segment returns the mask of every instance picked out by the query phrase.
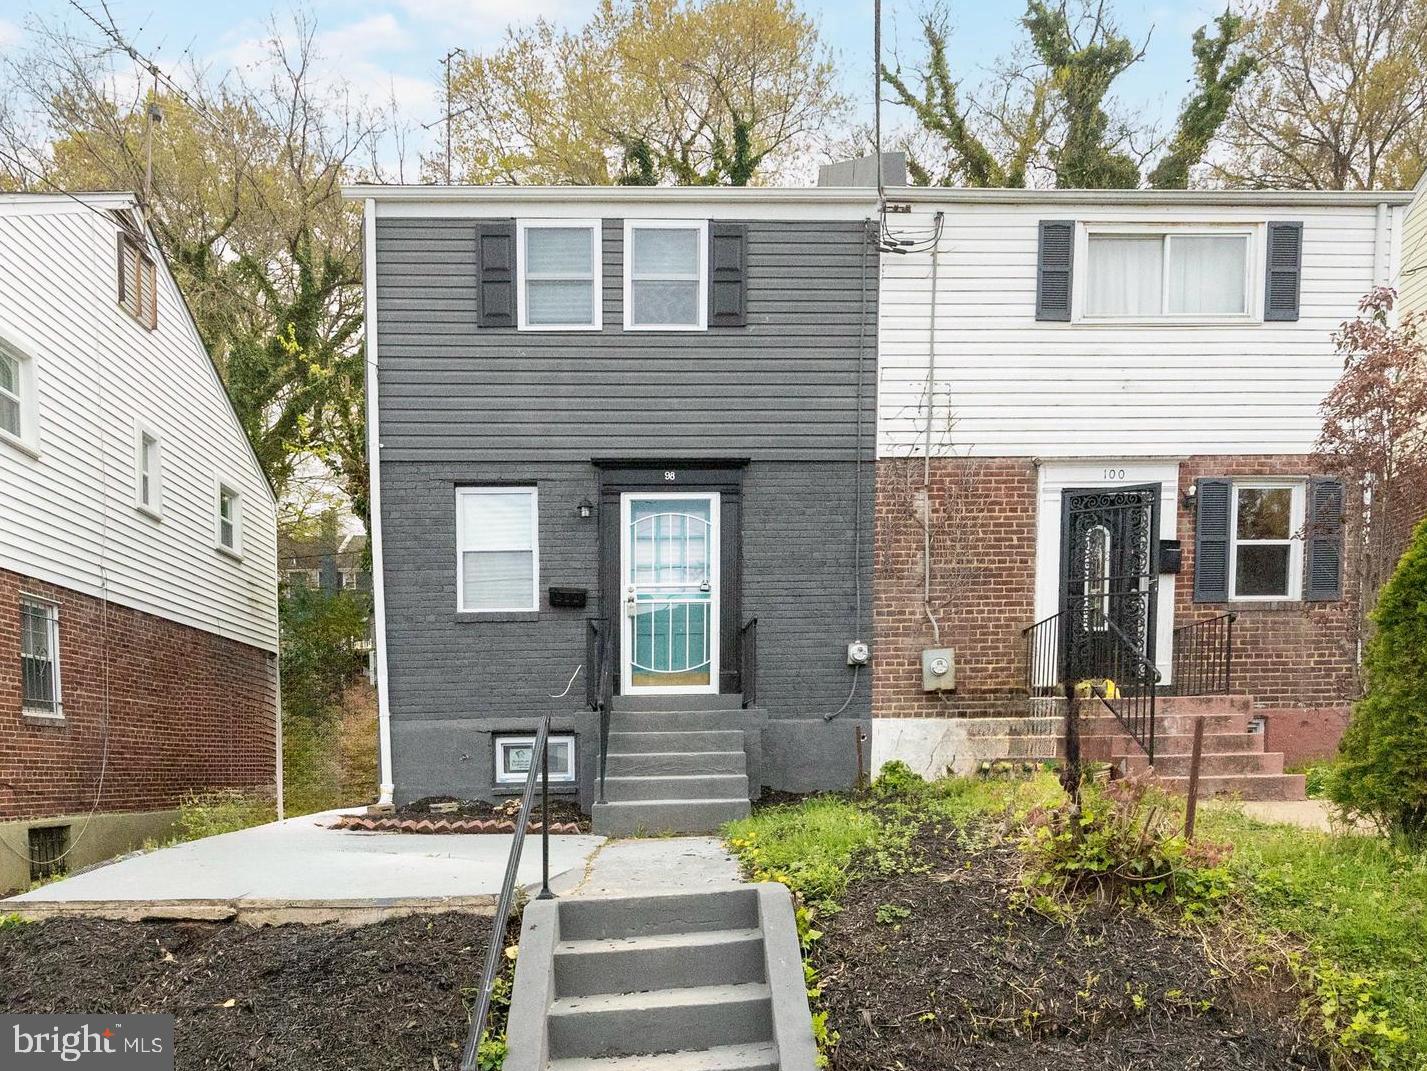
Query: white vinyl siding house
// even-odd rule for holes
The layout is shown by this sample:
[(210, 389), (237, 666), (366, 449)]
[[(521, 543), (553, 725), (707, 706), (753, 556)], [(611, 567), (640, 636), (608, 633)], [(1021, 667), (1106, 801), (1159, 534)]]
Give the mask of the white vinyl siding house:
[[(1388, 283), (1407, 199), (1400, 193), (1263, 194), (1123, 192), (898, 190), (888, 199), (909, 201), (911, 213), (888, 215), (891, 228), (916, 239), (931, 235), (937, 210), (946, 214), (933, 304), (931, 255), (884, 256), (879, 312), (879, 454), (891, 457), (923, 452), (933, 308), (936, 327), (934, 453), (1056, 458), (1308, 453), (1319, 434), (1318, 405), (1342, 369), (1330, 337), (1375, 281)], [(1289, 323), (1263, 319), (1265, 225), (1278, 219), (1303, 222), (1299, 317)], [(1071, 317), (1063, 323), (1035, 320), (1039, 221), (1068, 220), (1075, 224)], [(1185, 291), (1183, 274), (1200, 266), (1226, 271), (1244, 262), (1244, 311), (1236, 308), (1239, 275), (1210, 290)], [(1380, 235), (1378, 205), (1386, 205)]]
[[(0, 568), (121, 604), (270, 651), (277, 649), (276, 514), (274, 499), (193, 324), (184, 301), (156, 250), (135, 257), (116, 213), (133, 214), (130, 194), (84, 194), (81, 202), (62, 196), (0, 195), (0, 350), (18, 373), (18, 391), (0, 371)], [(242, 502), (241, 560), (215, 549), (214, 494), (215, 469)], [(4, 399), (16, 397), (22, 410), (19, 434), (4, 430)]]

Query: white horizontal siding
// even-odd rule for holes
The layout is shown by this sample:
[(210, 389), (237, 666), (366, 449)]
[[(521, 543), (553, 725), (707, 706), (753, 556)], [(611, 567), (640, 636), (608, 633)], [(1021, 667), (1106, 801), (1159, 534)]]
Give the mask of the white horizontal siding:
[[(934, 453), (1059, 457), (1174, 456), (1205, 453), (1299, 453), (1311, 450), (1319, 430), (1318, 406), (1342, 369), (1330, 336), (1374, 282), (1376, 206), (1107, 205), (1056, 203), (1052, 205), (946, 204), (937, 287)], [(1034, 317), (1038, 237), (1040, 219), (1072, 219), (1091, 223), (1260, 224), (1270, 220), (1303, 220), (1304, 240), (1300, 317), (1296, 322), (1199, 325), (1103, 325), (1037, 322)], [(923, 452), (931, 322), (931, 254), (883, 255), (879, 316), (879, 453), (884, 456)], [(910, 215), (888, 215), (892, 230), (915, 238), (930, 235), (937, 203), (916, 202)], [(1263, 271), (1258, 267), (1251, 286), (1261, 296)], [(1083, 284), (1083, 265), (1077, 258), (1075, 286)]]
[(1407, 210), (1402, 241), (1402, 272), (1398, 281), (1399, 295), (1403, 311), (1427, 311), (1427, 174), (1419, 184), (1417, 196)]
[[(111, 218), (71, 202), (37, 212), (33, 204), (0, 213), (0, 331), (34, 360), (38, 413), (38, 458), (0, 441), (0, 566), (94, 595), (105, 589), (115, 602), (269, 650), (277, 649), (275, 505), (172, 280), (160, 264), (157, 331), (146, 331), (116, 305), (116, 224)], [(138, 419), (161, 437), (162, 519), (157, 521), (135, 509), (135, 423)], [(215, 549), (215, 482), (220, 478), (242, 495), (242, 560), (235, 560)]]

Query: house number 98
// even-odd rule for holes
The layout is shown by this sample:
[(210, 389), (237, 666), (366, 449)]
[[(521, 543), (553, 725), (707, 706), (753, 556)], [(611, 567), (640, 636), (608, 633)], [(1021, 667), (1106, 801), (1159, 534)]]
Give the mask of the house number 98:
[(1107, 468), (1103, 470), (1103, 478), (1109, 480), (1124, 480), (1126, 477), (1126, 470), (1122, 468)]
[(665, 481), (675, 481), (677, 478), (677, 473), (673, 470), (665, 470), (664, 477)]

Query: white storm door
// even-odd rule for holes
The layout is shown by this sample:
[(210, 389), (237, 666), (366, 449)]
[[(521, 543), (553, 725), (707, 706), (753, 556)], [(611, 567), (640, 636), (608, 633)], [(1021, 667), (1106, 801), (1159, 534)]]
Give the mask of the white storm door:
[(629, 492), (621, 496), (621, 683), (624, 694), (714, 693), (718, 691), (719, 637), (719, 493), (643, 493)]

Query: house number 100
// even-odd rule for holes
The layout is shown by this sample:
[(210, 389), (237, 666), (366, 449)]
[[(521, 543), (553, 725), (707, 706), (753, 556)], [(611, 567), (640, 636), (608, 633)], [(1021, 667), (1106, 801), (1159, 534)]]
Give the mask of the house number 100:
[(1122, 468), (1117, 469), (1113, 468), (1107, 468), (1103, 470), (1103, 478), (1109, 480), (1124, 480), (1126, 477), (1126, 470)]

